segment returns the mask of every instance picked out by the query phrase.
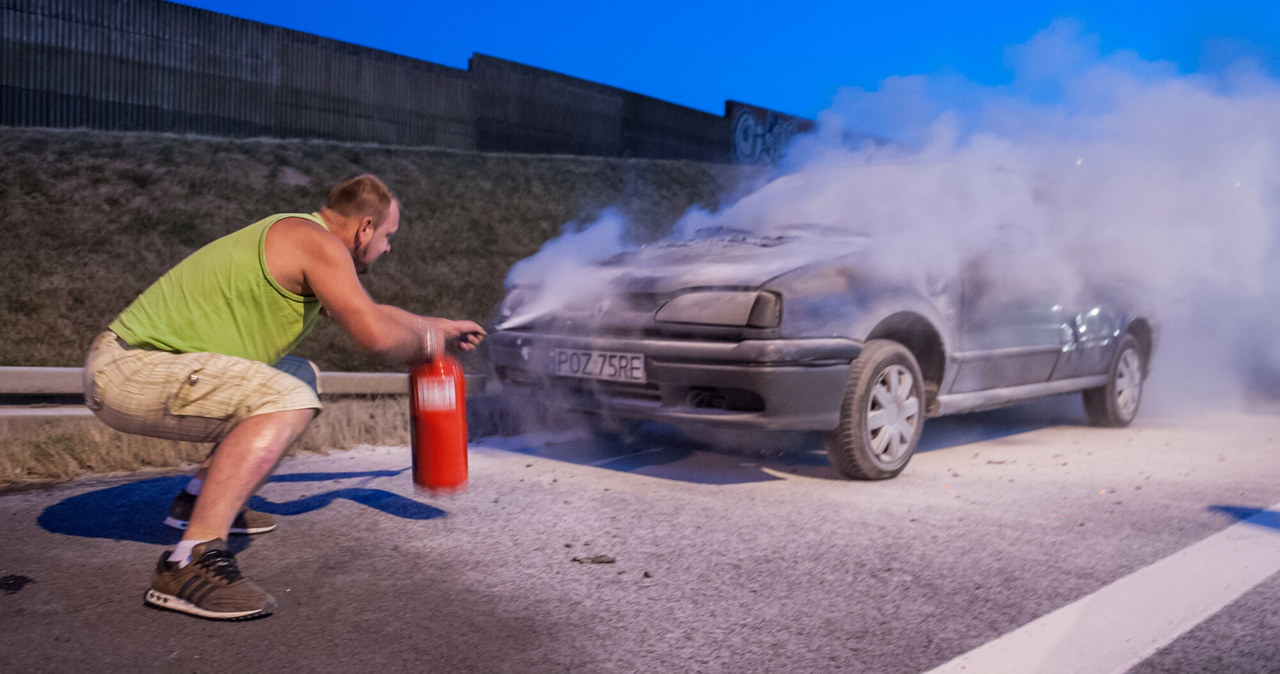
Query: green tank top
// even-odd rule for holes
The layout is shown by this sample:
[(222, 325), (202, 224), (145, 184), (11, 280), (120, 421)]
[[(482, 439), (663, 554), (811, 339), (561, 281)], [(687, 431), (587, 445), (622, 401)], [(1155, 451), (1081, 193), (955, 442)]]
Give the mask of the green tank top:
[(300, 217), (325, 226), (321, 216), (314, 214), (276, 214), (211, 242), (180, 262), (143, 292), (109, 325), (109, 329), (134, 346), (179, 353), (206, 352), (220, 353), (273, 364), (294, 348), (314, 327), (321, 307), (316, 298), (298, 295), (281, 287), (269, 273), (265, 258), (265, 238), (270, 227), (284, 218)]

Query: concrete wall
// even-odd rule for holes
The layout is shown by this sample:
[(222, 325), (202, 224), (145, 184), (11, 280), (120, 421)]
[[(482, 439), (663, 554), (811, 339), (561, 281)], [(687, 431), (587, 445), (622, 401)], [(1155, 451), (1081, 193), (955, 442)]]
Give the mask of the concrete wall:
[(737, 151), (731, 119), (549, 71), (477, 54), (466, 71), (159, 0), (0, 0), (0, 125), (137, 130), (247, 137), (316, 138), (470, 150), (661, 158), (754, 163)]

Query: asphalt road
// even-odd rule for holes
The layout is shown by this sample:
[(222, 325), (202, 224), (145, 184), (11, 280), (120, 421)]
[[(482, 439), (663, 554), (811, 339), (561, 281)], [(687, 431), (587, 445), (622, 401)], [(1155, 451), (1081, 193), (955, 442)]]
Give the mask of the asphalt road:
[(207, 621), (144, 607), (142, 599), (155, 558), (179, 536), (159, 523), (183, 477), (160, 474), (122, 476), (0, 496), (0, 672), (771, 672), (1275, 672), (1280, 664), (1280, 411), (1143, 414), (1131, 429), (1090, 429), (1074, 400), (930, 421), (922, 450), (898, 479), (871, 484), (841, 480), (813, 446), (792, 447), (787, 454), (711, 451), (660, 427), (649, 428), (630, 446), (606, 446), (571, 432), (480, 439), (472, 447), (470, 489), (457, 497), (418, 496), (410, 483), (406, 448), (372, 448), (288, 460), (255, 504), (276, 515), (281, 527), (270, 535), (234, 539), (242, 570), (278, 597), (279, 611), (269, 618), (239, 624)]

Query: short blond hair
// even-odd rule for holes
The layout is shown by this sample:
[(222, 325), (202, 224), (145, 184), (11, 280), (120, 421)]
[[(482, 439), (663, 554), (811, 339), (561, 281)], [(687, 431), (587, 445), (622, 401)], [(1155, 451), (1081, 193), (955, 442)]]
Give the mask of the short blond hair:
[(328, 197), (324, 207), (347, 218), (368, 216), (373, 218), (375, 228), (381, 225), (387, 217), (392, 202), (397, 198), (380, 179), (370, 174), (362, 174), (342, 181), (333, 187)]

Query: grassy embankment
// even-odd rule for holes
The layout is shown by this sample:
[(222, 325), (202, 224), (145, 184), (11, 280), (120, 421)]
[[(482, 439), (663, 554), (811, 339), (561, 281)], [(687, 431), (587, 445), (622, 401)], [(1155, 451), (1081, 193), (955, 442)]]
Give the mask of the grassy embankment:
[[(570, 223), (590, 223), (608, 206), (620, 210), (632, 220), (635, 241), (656, 238), (689, 206), (715, 207), (755, 173), (741, 168), (690, 162), (488, 154), (310, 141), (234, 140), (152, 134), (0, 128), (0, 220), (5, 242), (0, 251), (4, 279), (0, 305), (0, 366), (80, 366), (89, 341), (137, 294), (172, 265), (206, 242), (274, 212), (316, 211), (334, 182), (365, 171), (381, 176), (402, 199), (404, 216), (391, 253), (363, 280), (374, 299), (421, 313), (489, 322), (500, 299), (506, 271)], [(0, 423), (0, 487), (30, 482), (63, 480), (85, 473), (179, 466), (202, 457), (208, 448), (126, 437), (91, 421)], [(409, 439), (402, 401), (334, 401), (298, 446), (307, 451), (365, 444), (404, 444)], [(398, 369), (358, 350), (334, 324), (322, 324), (295, 353), (335, 371), (389, 371)], [(470, 372), (486, 371), (483, 351), (464, 362)]]

